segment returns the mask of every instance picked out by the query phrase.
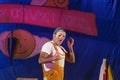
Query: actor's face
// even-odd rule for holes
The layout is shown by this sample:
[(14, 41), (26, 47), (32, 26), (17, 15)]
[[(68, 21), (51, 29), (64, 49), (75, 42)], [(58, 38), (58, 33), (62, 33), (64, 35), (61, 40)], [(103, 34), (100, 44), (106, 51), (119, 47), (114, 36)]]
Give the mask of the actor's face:
[(61, 45), (62, 43), (66, 37), (66, 32), (65, 32), (61, 30), (57, 32), (57, 33), (53, 35), (53, 39), (54, 41), (57, 45)]

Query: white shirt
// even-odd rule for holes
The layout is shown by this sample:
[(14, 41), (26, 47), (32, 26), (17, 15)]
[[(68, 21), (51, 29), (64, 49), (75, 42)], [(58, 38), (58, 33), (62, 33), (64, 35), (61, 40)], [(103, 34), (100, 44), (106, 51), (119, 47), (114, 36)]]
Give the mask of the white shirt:
[[(56, 54), (56, 51), (53, 44), (52, 44), (52, 42), (49, 41), (49, 42), (46, 43), (42, 47), (41, 52), (44, 52), (50, 55), (53, 56)], [(49, 71), (52, 66), (53, 63), (54, 63), (54, 61), (50, 63), (46, 63), (44, 64), (44, 68), (46, 71)], [(60, 48), (60, 46), (56, 46), (57, 49), (58, 49), (58, 51), (60, 54), (64, 54), (64, 51), (67, 52), (63, 47), (63, 50)], [(62, 63), (61, 63), (62, 65), (61, 66), (64, 66), (64, 63), (62, 59)], [(65, 57), (62, 58), (65, 60)], [(61, 59), (60, 62), (61, 62)], [(63, 50), (64, 50), (64, 51)]]

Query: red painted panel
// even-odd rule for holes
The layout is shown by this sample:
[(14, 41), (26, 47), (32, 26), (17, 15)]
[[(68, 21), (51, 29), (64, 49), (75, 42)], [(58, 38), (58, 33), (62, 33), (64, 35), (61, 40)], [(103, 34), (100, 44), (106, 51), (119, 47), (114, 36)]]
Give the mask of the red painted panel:
[(59, 26), (60, 26), (68, 30), (77, 32), (89, 35), (96, 36), (97, 36), (96, 19), (96, 18), (95, 14), (91, 13), (83, 12), (72, 10), (68, 10), (53, 8), (45, 7), (25, 5), (24, 6), (22, 5), (5, 4), (0, 4), (0, 23), (18, 23), (29, 24), (33, 25), (42, 26), (46, 27), (55, 28)]

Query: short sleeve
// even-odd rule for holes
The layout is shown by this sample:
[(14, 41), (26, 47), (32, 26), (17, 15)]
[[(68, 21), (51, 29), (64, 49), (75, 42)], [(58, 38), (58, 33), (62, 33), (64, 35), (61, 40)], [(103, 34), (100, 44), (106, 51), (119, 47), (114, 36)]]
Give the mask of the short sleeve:
[(45, 52), (46, 53), (51, 54), (53, 45), (52, 44), (51, 42), (49, 42), (45, 43), (42, 47), (41, 52)]

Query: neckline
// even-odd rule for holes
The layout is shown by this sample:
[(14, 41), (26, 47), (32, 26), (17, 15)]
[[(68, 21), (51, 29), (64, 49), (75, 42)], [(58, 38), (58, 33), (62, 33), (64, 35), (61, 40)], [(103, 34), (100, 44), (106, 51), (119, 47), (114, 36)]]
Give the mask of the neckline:
[(55, 46), (60, 46), (58, 45), (53, 41), (53, 40), (49, 41)]

